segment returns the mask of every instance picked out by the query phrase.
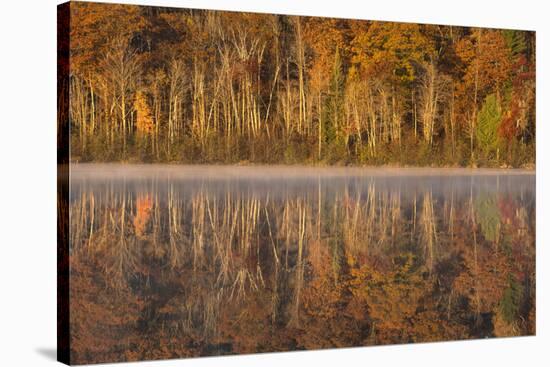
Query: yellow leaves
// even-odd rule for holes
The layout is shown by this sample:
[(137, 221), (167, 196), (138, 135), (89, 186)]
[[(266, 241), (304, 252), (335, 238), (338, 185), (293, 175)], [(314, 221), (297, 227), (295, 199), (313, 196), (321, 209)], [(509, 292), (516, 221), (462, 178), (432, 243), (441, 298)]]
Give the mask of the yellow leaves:
[(337, 305), (341, 296), (342, 284), (335, 284), (330, 271), (328, 271), (322, 276), (318, 276), (309, 283), (303, 294), (303, 307), (307, 314), (313, 317), (330, 318), (337, 316), (338, 312)]
[(390, 73), (399, 80), (408, 81), (415, 79), (414, 64), (423, 62), (435, 53), (434, 42), (422, 32), (421, 25), (396, 23), (376, 22), (370, 25), (367, 32), (362, 30), (356, 34), (352, 41), (352, 63), (360, 67), (364, 73), (377, 75)]
[[(352, 269), (350, 285), (354, 301), (363, 305), (368, 312), (369, 319), (374, 323), (377, 336), (378, 343), (404, 342), (412, 335), (416, 334), (416, 326), (414, 319), (423, 298), (431, 290), (432, 282), (423, 279), (421, 274), (422, 268), (413, 268), (413, 257), (410, 253), (409, 256), (403, 256), (394, 261), (393, 269), (386, 271), (376, 269), (369, 265), (365, 265)], [(357, 304), (350, 311), (357, 309)]]

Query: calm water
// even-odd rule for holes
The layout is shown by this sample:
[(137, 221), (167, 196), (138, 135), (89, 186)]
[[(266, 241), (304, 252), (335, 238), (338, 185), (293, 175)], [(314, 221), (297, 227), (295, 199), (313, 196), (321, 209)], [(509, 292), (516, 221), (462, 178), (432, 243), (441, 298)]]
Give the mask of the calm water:
[(70, 200), (70, 258), (71, 348), (75, 363), (131, 360), (436, 341), (535, 334), (535, 176), (526, 172), (447, 170), (384, 170), (279, 168), (159, 167), (80, 166), (72, 170)]

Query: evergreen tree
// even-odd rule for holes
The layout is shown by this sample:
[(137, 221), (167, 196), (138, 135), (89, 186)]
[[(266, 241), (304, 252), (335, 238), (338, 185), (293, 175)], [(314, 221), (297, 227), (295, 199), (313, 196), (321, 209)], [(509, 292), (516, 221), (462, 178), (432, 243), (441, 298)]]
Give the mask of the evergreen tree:
[(486, 98), (481, 110), (478, 115), (476, 130), (476, 137), (479, 145), (485, 153), (487, 157), (491, 154), (498, 150), (499, 137), (498, 136), (498, 127), (501, 121), (502, 113), (500, 103), (495, 94), (489, 94)]
[(519, 55), (524, 53), (527, 45), (526, 42), (525, 32), (516, 30), (504, 30), (503, 33), (506, 43), (510, 50), (511, 55), (515, 58)]
[(521, 284), (518, 282), (514, 276), (509, 276), (508, 283), (508, 288), (504, 292), (503, 296), (500, 303), (500, 310), (505, 321), (510, 324), (518, 318), (522, 299), (523, 288)]

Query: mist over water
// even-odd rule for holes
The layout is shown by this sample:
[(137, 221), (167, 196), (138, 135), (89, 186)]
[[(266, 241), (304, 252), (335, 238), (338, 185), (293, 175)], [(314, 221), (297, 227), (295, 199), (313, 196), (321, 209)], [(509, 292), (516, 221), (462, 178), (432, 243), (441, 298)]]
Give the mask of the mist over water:
[(259, 167), (77, 165), (71, 171), (70, 204), (71, 302), (72, 348), (77, 363), (144, 359), (432, 341), (535, 334), (535, 176), (533, 172), (488, 170)]

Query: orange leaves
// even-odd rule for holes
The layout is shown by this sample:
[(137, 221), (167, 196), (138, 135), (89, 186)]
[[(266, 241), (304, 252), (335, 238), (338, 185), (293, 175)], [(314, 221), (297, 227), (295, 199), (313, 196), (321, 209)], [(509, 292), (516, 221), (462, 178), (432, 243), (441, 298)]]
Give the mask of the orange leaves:
[(137, 91), (135, 99), (134, 106), (137, 116), (136, 122), (136, 126), (138, 133), (147, 134), (151, 134), (154, 129), (154, 124), (150, 108), (145, 93), (142, 91)]
[(146, 18), (142, 16), (139, 6), (116, 4), (88, 3), (84, 2), (70, 3), (71, 13), (71, 68), (80, 73), (85, 75), (94, 71), (99, 65), (98, 61), (108, 50), (110, 46), (110, 40), (116, 37), (121, 37), (129, 40), (134, 32), (138, 32), (145, 27), (147, 22)]
[(501, 252), (494, 252), (488, 249), (478, 245), (476, 250), (472, 244), (471, 248), (465, 250), (465, 259), (466, 271), (462, 272), (455, 280), (453, 286), (459, 293), (468, 299), (472, 308), (478, 312), (490, 312), (496, 308), (506, 286), (508, 274), (512, 271), (512, 267)]
[[(478, 29), (473, 31), (471, 35), (462, 39), (456, 46), (456, 51), (464, 64), (464, 81), (466, 88), (473, 87), (477, 82), (480, 92), (485, 92), (490, 89), (500, 86), (508, 77), (510, 72), (511, 67), (508, 49), (501, 30), (494, 30)], [(484, 93), (481, 93), (480, 100), (483, 99)]]
[(342, 20), (330, 18), (307, 18), (304, 22), (304, 39), (313, 52), (308, 73), (312, 86), (316, 90), (328, 88), (329, 77), (334, 64), (336, 48), (345, 54), (347, 53), (347, 46), (345, 42), (345, 28), (341, 26)]
[(151, 216), (152, 206), (152, 199), (148, 194), (143, 196), (139, 196), (136, 203), (136, 214), (133, 222), (135, 230), (136, 236), (139, 238), (144, 235)]

